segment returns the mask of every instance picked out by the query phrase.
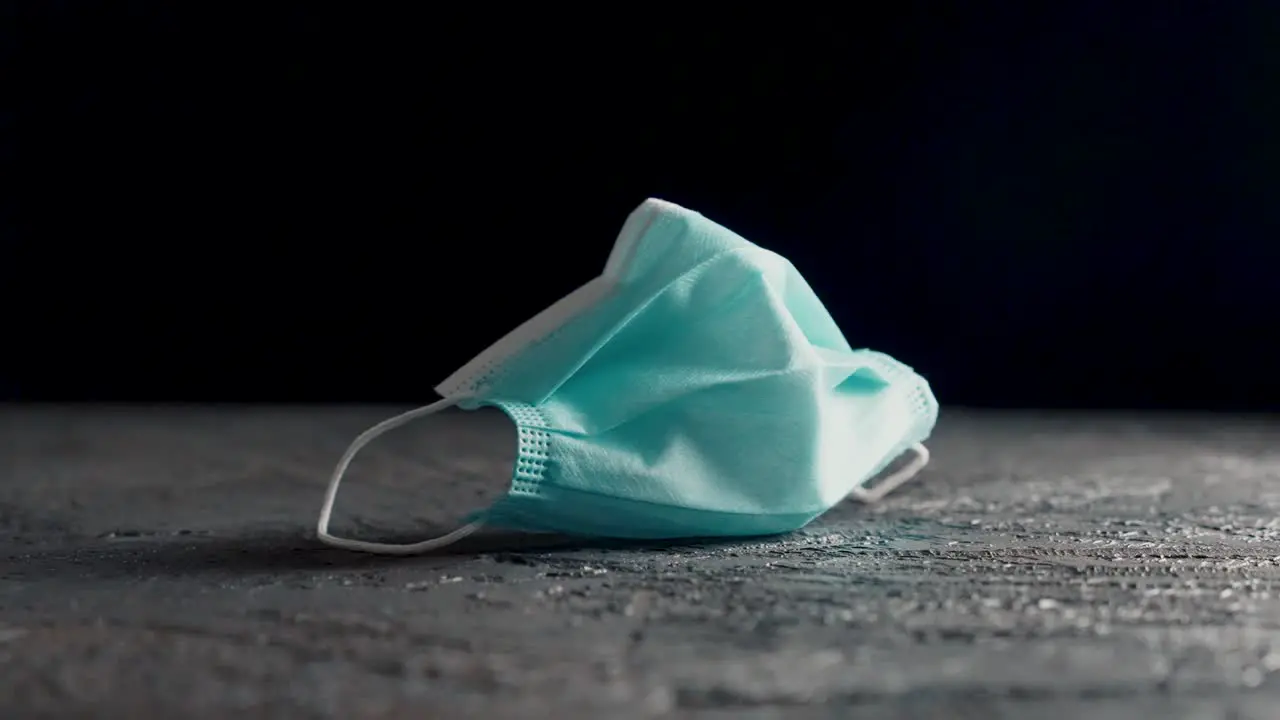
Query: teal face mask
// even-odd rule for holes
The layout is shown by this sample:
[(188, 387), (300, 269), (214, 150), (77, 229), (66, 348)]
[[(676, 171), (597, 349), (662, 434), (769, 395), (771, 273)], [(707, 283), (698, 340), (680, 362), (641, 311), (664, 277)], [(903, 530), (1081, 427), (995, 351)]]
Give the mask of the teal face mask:
[[(523, 324), (437, 386), (444, 400), (383, 422), (358, 437), (335, 468), (318, 524), (319, 539), (336, 547), (405, 555), (439, 548), (485, 525), (526, 531), (643, 539), (777, 534), (800, 528), (849, 496), (872, 502), (920, 471), (929, 458), (922, 444), (935, 424), (938, 406), (925, 380), (901, 363), (879, 352), (852, 349), (819, 299), (790, 262), (694, 212), (651, 198), (628, 218), (602, 275)], [(509, 492), (492, 506), (473, 515), (466, 526), (443, 537), (409, 545), (389, 545), (333, 537), (327, 530), (338, 485), (355, 452), (382, 432), (454, 404), (469, 410), (489, 405), (503, 410), (518, 427), (518, 453)], [(908, 450), (916, 454), (911, 463), (870, 489), (867, 483)]]

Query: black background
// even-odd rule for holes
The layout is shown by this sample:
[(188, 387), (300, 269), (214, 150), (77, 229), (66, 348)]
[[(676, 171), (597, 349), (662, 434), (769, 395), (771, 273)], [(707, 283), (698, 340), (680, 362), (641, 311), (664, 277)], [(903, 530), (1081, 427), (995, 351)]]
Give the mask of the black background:
[(11, 65), (4, 113), (6, 191), (0, 272), (6, 298), (0, 392), (7, 399), (111, 401), (426, 401), (434, 384), (498, 336), (599, 272), (625, 215), (649, 195), (679, 202), (792, 259), (856, 345), (888, 351), (928, 376), (943, 405), (1280, 410), (1280, 279), (1280, 4), (1265, 2), (904, 2), (696, 10), (682, 5), (585, 5), (557, 11), (479, 4), (468, 9), (412, 3), (45, 3), (11, 6), (3, 20)]

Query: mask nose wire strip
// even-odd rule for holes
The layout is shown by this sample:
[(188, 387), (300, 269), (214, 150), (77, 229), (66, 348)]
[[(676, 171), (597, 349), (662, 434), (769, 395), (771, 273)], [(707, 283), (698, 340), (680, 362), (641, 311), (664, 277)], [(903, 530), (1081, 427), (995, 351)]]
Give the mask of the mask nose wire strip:
[(446, 398), (429, 405), (414, 409), (380, 422), (362, 433), (350, 444), (337, 464), (331, 476), (317, 524), (317, 536), (320, 541), (333, 547), (386, 555), (408, 555), (424, 553), (452, 544), (473, 533), (483, 525), (479, 522), (470, 523), (442, 536), (414, 543), (404, 544), (380, 543), (337, 537), (329, 533), (329, 525), (339, 486), (348, 467), (357, 453), (370, 442), (385, 433), (412, 421), (435, 413), (457, 404), (462, 398)]
[(927, 448), (921, 443), (915, 443), (910, 449), (915, 456), (910, 463), (885, 478), (875, 486), (868, 489), (860, 486), (854, 489), (850, 494), (864, 503), (872, 503), (880, 500), (887, 494), (911, 479), (923, 469), (929, 462), (930, 454)]

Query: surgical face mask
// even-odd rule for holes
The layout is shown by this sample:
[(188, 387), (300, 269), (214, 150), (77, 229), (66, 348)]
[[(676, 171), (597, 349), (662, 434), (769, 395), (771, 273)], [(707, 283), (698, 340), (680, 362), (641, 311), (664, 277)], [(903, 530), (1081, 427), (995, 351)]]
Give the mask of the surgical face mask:
[[(523, 531), (639, 539), (767, 535), (797, 530), (849, 496), (873, 502), (918, 472), (929, 459), (923, 444), (935, 424), (938, 406), (925, 380), (903, 364), (877, 351), (853, 350), (817, 296), (790, 262), (692, 211), (651, 198), (627, 219), (602, 274), (519, 327), (436, 386), (443, 400), (383, 422), (357, 437), (334, 470), (318, 524), (319, 539), (337, 547), (392, 554), (418, 554), (453, 542), (485, 525)], [(327, 532), (338, 485), (353, 456), (379, 433), (454, 405), (470, 410), (490, 405), (503, 411), (518, 428), (518, 454), (507, 494), (448, 535), (404, 546), (338, 538)], [(871, 488), (868, 483), (900, 455), (913, 453), (911, 462)]]

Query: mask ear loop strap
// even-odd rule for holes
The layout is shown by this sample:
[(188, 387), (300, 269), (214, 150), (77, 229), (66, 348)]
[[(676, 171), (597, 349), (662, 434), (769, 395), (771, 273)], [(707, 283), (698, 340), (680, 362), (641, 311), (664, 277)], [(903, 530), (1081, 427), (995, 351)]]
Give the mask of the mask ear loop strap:
[(330, 534), (328, 529), (339, 486), (346, 471), (356, 454), (378, 436), (412, 421), (435, 413), (457, 404), (463, 398), (446, 398), (432, 404), (409, 411), (380, 422), (362, 433), (351, 443), (337, 464), (330, 479), (317, 525), (317, 536), (322, 543), (338, 548), (387, 555), (411, 555), (427, 552), (452, 544), (473, 533), (483, 525), (479, 522), (470, 523), (440, 537), (409, 544), (379, 543), (339, 537)]
[(880, 500), (895, 489), (910, 480), (922, 470), (929, 462), (930, 454), (927, 448), (921, 443), (916, 443), (908, 449), (915, 455), (913, 460), (905, 466), (888, 476), (872, 488), (856, 487), (850, 494), (862, 502), (870, 504)]

